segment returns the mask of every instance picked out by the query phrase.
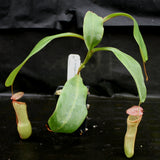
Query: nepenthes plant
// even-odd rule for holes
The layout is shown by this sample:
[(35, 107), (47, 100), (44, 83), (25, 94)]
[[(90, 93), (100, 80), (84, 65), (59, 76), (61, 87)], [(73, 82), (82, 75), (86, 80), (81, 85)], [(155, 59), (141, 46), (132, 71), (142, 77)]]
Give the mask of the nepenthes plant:
[[(130, 109), (127, 113), (129, 115), (127, 121), (127, 131), (125, 136), (124, 149), (125, 153), (127, 157), (132, 157), (134, 153), (134, 146), (137, 129), (139, 123), (142, 117), (140, 105), (145, 102), (146, 96), (146, 88), (143, 73), (140, 64), (133, 58), (129, 55), (123, 52), (116, 48), (112, 47), (97, 47), (103, 38), (104, 30), (103, 24), (112, 18), (120, 16), (124, 16), (131, 19), (133, 22), (133, 36), (139, 47), (143, 63), (144, 68), (144, 72), (146, 76), (146, 79), (148, 79), (145, 67), (145, 63), (148, 59), (147, 49), (140, 31), (136, 20), (130, 15), (126, 13), (113, 13), (103, 18), (92, 12), (88, 11), (84, 17), (83, 28), (83, 35), (78, 34), (69, 32), (65, 33), (55, 34), (57, 35), (48, 36), (39, 41), (32, 50), (23, 62), (16, 67), (10, 74), (6, 80), (5, 85), (7, 87), (11, 86), (12, 90), (14, 81), (18, 73), (26, 62), (34, 55), (37, 53), (53, 40), (59, 38), (65, 37), (69, 37), (78, 38), (84, 41), (88, 51), (85, 58), (83, 62), (80, 66), (76, 75), (72, 78), (68, 80), (65, 84), (57, 102), (56, 108), (53, 113), (50, 117), (48, 121), (49, 128), (54, 132), (69, 133), (76, 131), (85, 119), (88, 113), (86, 106), (86, 100), (88, 91), (87, 87), (83, 84), (83, 80), (80, 73), (90, 59), (95, 53), (99, 54), (103, 51), (108, 51), (105, 53), (109, 54), (113, 53), (118, 60), (124, 65), (134, 79), (137, 89), (139, 97), (139, 102), (138, 106)], [(134, 112), (135, 108), (139, 111)]]

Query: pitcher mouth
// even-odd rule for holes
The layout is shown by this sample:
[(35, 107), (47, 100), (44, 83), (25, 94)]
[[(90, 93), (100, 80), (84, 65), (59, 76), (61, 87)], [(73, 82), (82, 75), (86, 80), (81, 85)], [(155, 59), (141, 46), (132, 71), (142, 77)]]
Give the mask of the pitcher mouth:
[(23, 104), (25, 104), (25, 102), (15, 101), (17, 100), (12, 100), (12, 103)]
[(127, 121), (130, 123), (136, 123), (141, 121), (142, 117), (143, 116), (137, 116), (129, 115)]

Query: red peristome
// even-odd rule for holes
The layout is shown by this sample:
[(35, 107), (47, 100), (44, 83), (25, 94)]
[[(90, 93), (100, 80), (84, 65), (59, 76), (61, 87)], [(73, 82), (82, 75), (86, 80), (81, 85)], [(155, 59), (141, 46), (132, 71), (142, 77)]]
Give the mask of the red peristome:
[(21, 102), (14, 100), (12, 100), (12, 103), (25, 104), (25, 102)]
[(23, 98), (24, 92), (18, 92), (14, 94), (13, 94), (11, 98), (11, 100), (19, 100), (22, 96)]
[(143, 114), (143, 108), (139, 106), (132, 106), (132, 107), (126, 110), (126, 113), (133, 116), (142, 116)]

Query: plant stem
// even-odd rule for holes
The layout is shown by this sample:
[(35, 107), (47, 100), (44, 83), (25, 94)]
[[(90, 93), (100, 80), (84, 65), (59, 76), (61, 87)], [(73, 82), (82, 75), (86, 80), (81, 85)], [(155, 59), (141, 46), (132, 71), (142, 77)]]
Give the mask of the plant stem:
[(87, 55), (86, 55), (85, 59), (81, 65), (78, 70), (77, 75), (79, 75), (81, 70), (85, 67), (86, 63), (88, 63), (89, 60), (92, 56), (94, 52), (92, 51), (88, 51)]
[(11, 86), (11, 90), (12, 96), (14, 94), (13, 89), (13, 83)]
[(146, 69), (145, 62), (143, 62), (144, 73), (146, 78), (146, 81), (148, 81), (148, 75)]

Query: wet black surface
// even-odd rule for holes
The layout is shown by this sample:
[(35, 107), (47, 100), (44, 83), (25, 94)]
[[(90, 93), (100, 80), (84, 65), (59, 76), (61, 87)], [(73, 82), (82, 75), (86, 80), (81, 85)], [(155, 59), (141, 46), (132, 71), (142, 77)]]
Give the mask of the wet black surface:
[[(0, 96), (0, 160), (52, 160), (121, 160), (126, 159), (123, 150), (123, 141), (126, 129), (126, 120), (127, 116), (125, 113), (126, 109), (138, 103), (137, 99), (131, 98), (131, 99), (120, 97), (122, 98), (105, 98), (89, 97), (89, 103), (91, 106), (89, 110), (88, 121), (88, 130), (85, 135), (82, 136), (66, 134), (58, 134), (47, 131), (45, 125), (49, 117), (53, 112), (55, 104), (55, 99), (50, 96), (26, 96), (22, 99), (27, 103), (28, 107), (29, 116), (32, 124), (33, 130), (32, 136), (27, 140), (21, 140), (16, 129), (15, 114), (11, 104), (11, 102), (7, 96)], [(131, 159), (138, 160), (156, 160), (160, 159), (160, 119), (160, 103), (159, 99), (154, 98), (149, 98), (145, 104), (143, 104), (144, 110), (144, 115), (139, 127), (137, 137), (135, 148), (135, 156)]]

